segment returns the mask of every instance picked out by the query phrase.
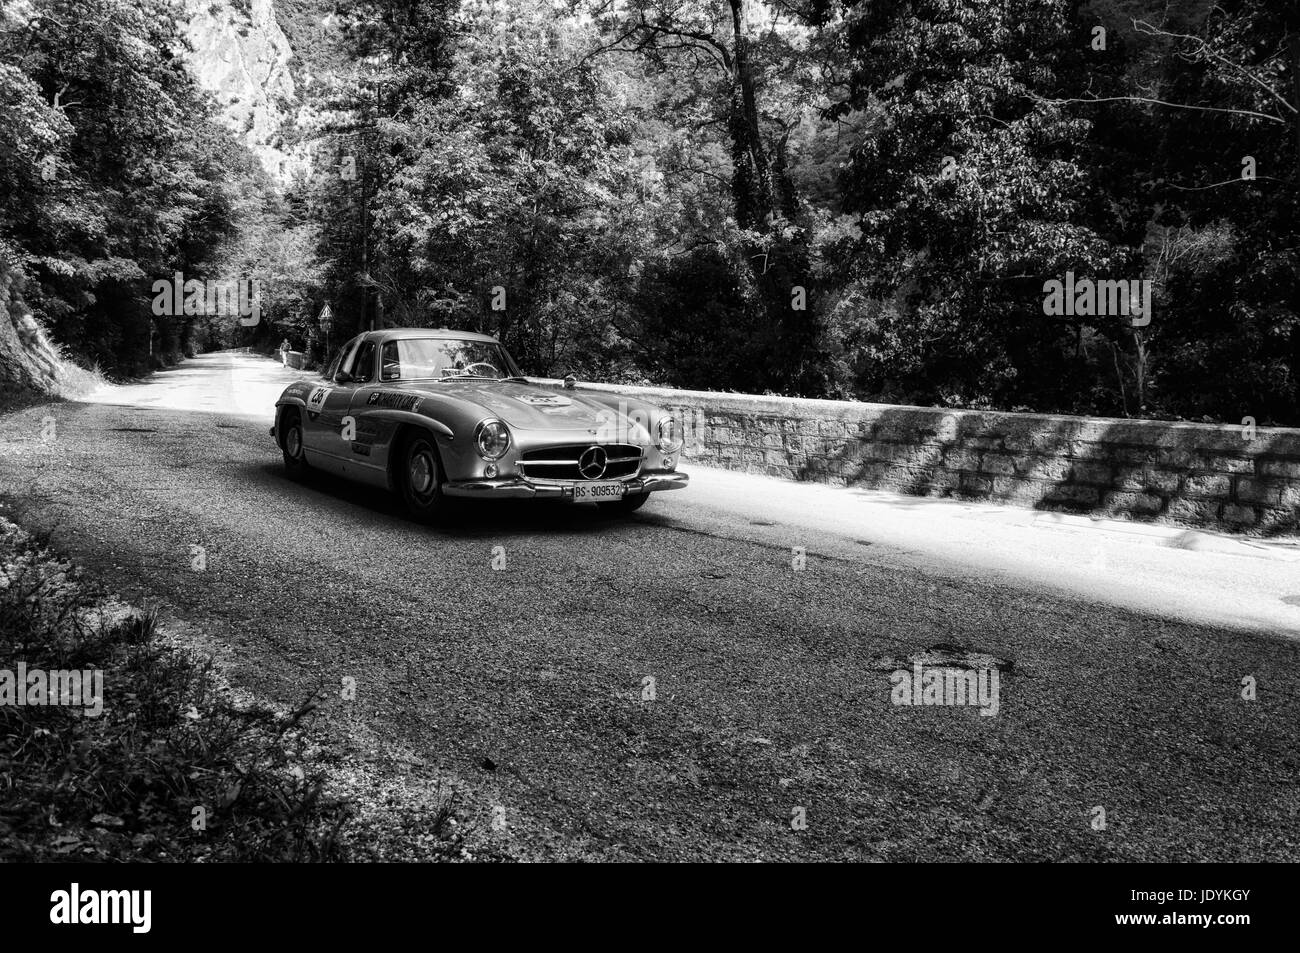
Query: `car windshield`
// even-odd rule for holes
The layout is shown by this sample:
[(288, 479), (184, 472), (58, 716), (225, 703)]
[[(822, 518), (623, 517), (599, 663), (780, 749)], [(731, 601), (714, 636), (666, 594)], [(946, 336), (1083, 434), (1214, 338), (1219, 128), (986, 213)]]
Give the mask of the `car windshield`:
[(427, 338), (429, 339), (399, 339), (386, 342), (382, 348), (382, 381), (469, 378), (498, 380), (521, 377), (520, 371), (504, 348), (498, 343), (489, 341)]

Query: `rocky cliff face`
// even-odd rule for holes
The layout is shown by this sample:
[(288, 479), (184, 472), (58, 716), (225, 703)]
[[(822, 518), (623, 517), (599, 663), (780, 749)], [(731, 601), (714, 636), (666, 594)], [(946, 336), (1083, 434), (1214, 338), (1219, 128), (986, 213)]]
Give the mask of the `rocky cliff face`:
[(0, 409), (51, 395), (73, 397), (82, 395), (104, 380), (96, 373), (88, 372), (61, 357), (22, 298), (20, 280), (11, 266), (0, 260)]
[(302, 160), (285, 146), (282, 128), (297, 106), (297, 92), (290, 65), (294, 53), (278, 22), (273, 0), (183, 0), (187, 19), (182, 27), (193, 49), (188, 56), (190, 67), (201, 86), (213, 93), (230, 128), (240, 135), (274, 180), (284, 186), (295, 175)]
[(51, 392), (53, 388), (53, 376), (38, 366), (20, 336), (24, 333), (21, 300), (12, 286), (14, 277), (0, 260), (0, 406), (6, 397), (20, 397)]

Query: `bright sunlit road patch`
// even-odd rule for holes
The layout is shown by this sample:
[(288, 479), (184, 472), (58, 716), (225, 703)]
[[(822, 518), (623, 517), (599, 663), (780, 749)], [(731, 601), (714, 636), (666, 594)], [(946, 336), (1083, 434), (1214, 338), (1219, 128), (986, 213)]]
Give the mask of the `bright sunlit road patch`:
[[(679, 528), (764, 543), (874, 565), (910, 566), (920, 571), (1051, 590), (1102, 603), (1187, 621), (1300, 635), (1300, 545), (1294, 540), (1258, 540), (1178, 527), (1089, 518), (993, 504), (913, 497), (862, 489), (803, 483), (702, 467), (685, 458), (682, 467), (694, 478), (689, 490), (648, 505), (643, 518), (668, 521)], [(88, 402), (201, 412), (247, 418), (271, 425), (275, 400), (288, 380), (314, 377), (257, 355), (223, 352), (202, 356), (136, 384), (104, 388), (86, 398)]]

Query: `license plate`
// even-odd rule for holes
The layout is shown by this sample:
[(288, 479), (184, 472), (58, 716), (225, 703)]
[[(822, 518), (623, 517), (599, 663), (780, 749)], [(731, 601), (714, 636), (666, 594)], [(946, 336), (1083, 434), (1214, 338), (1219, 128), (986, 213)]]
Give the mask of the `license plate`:
[(622, 482), (592, 482), (590, 483), (576, 484), (573, 489), (575, 502), (597, 502), (621, 499), (627, 489)]

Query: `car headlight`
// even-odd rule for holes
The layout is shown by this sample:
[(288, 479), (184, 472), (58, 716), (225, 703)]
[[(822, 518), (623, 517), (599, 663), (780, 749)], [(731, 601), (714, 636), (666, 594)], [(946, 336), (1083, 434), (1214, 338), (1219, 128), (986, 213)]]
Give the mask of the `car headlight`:
[(509, 431), (505, 424), (498, 420), (488, 420), (480, 423), (476, 429), (475, 440), (477, 451), (484, 460), (497, 460), (506, 453), (510, 446), (511, 440)]
[(681, 447), (676, 421), (671, 417), (665, 417), (658, 423), (656, 446), (663, 453), (675, 453)]

